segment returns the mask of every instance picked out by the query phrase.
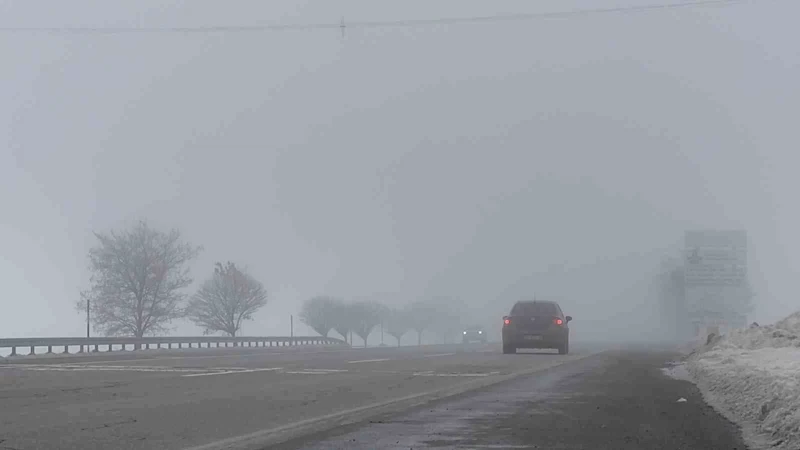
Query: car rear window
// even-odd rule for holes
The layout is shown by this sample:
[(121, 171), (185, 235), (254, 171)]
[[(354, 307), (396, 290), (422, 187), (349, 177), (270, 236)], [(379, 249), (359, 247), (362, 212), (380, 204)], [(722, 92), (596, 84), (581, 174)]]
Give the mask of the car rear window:
[(536, 316), (546, 315), (547, 316), (557, 316), (558, 312), (555, 304), (551, 303), (525, 302), (527, 303), (518, 303), (512, 308), (511, 315)]

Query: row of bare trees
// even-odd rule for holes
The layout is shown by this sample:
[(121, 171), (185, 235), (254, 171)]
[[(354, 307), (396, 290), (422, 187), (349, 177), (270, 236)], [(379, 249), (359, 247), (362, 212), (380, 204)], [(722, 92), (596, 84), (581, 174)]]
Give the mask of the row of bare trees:
[(328, 296), (318, 296), (304, 302), (300, 314), (300, 319), (320, 335), (327, 337), (331, 331), (335, 331), (347, 340), (351, 332), (361, 338), (366, 346), (368, 337), (379, 325), (388, 334), (396, 339), (398, 347), (403, 336), (410, 331), (416, 332), (418, 346), (422, 341), (422, 334), (426, 331), (440, 332), (446, 343), (447, 337), (461, 331), (465, 323), (463, 313), (465, 309), (457, 300), (443, 297), (413, 302), (403, 307), (388, 306), (376, 301), (367, 301), (347, 302), (339, 298)]
[[(231, 262), (216, 263), (212, 273), (192, 296), (185, 292), (193, 282), (189, 272), (189, 265), (203, 250), (184, 241), (179, 230), (159, 231), (143, 221), (128, 229), (95, 234), (98, 244), (89, 251), (90, 288), (82, 292), (77, 306), (82, 312), (88, 309), (94, 329), (107, 335), (143, 337), (167, 332), (172, 321), (186, 318), (203, 329), (205, 334), (220, 332), (236, 337), (244, 322), (268, 302), (265, 287), (244, 269)], [(407, 331), (416, 330), (418, 344), (424, 331), (437, 331), (445, 338), (461, 331), (465, 306), (454, 299), (441, 297), (411, 303), (403, 307), (389, 306), (376, 301), (348, 301), (328, 296), (318, 296), (303, 302), (300, 319), (325, 338), (333, 329), (347, 340), (353, 333), (365, 341), (378, 326), (388, 334), (396, 338), (398, 344)]]
[(82, 292), (77, 306), (82, 312), (88, 308), (94, 328), (107, 335), (123, 335), (140, 337), (165, 333), (173, 320), (187, 318), (202, 328), (206, 334), (220, 332), (233, 336), (240, 330), (243, 321), (251, 319), (253, 314), (267, 303), (267, 294), (264, 286), (244, 269), (231, 262), (217, 263), (212, 273), (192, 297), (184, 292), (193, 283), (188, 266), (199, 254), (202, 248), (193, 246), (183, 240), (178, 230), (163, 232), (150, 227), (146, 222), (140, 222), (131, 228), (120, 232), (94, 233), (99, 243), (89, 251), (90, 288)]

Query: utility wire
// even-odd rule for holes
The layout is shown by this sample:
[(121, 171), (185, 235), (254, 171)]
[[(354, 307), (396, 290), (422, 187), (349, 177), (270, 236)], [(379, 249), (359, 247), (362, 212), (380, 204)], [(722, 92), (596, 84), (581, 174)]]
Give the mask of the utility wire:
[(559, 12), (541, 13), (521, 13), (502, 15), (463, 17), (451, 17), (431, 19), (417, 19), (386, 21), (359, 21), (347, 23), (343, 20), (339, 22), (301, 24), (243, 25), (180, 27), (0, 27), (0, 32), (36, 32), (90, 34), (170, 33), (228, 33), (307, 30), (317, 30), (355, 28), (402, 28), (428, 26), (517, 21), (544, 19), (555, 19), (606, 14), (635, 12), (662, 11), (673, 9), (712, 6), (726, 6), (743, 2), (748, 0), (697, 0), (677, 3), (668, 3), (610, 8), (586, 9)]

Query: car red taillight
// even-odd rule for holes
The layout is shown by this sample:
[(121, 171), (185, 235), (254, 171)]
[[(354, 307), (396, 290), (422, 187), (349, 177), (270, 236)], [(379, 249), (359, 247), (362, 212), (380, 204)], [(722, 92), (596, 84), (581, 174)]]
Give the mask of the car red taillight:
[(511, 322), (510, 319), (504, 319), (504, 325), (510, 325)]
[(558, 325), (563, 325), (563, 320), (559, 318), (556, 318), (554, 321), (555, 324)]

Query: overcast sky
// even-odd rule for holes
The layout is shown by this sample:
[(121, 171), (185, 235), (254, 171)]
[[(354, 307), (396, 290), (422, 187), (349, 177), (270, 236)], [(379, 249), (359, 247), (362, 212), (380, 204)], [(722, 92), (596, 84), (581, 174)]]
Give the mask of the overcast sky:
[[(509, 299), (534, 289), (558, 297), (577, 321), (624, 314), (653, 300), (641, 293), (663, 256), (679, 250), (685, 228), (745, 228), (751, 241), (751, 274), (759, 299), (753, 319), (771, 322), (798, 308), (795, 275), (800, 269), (800, 213), (797, 206), (798, 108), (800, 102), (799, 1), (762, 0), (722, 6), (455, 25), (347, 29), (344, 38), (337, 29), (224, 33), (92, 33), (0, 32), (0, 270), (3, 286), (0, 333), (2, 337), (81, 335), (85, 324), (73, 305), (88, 282), (86, 252), (94, 243), (92, 232), (124, 227), (141, 218), (160, 228), (180, 228), (188, 240), (206, 248), (192, 269), (198, 283), (209, 275), (216, 260), (232, 260), (246, 267), (270, 289), (270, 304), (243, 328), (245, 334), (288, 334), (288, 318), (305, 298), (322, 293), (356, 298), (382, 292), (394, 302), (434, 295), (460, 296), (477, 309), (501, 316)], [(0, 27), (158, 27), (330, 23), (532, 13), (643, 4), (610, 0), (268, 1), (13, 1), (0, 2)], [(179, 323), (175, 333), (199, 333), (193, 325)], [(549, 269), (562, 272), (554, 277), (533, 276)]]

